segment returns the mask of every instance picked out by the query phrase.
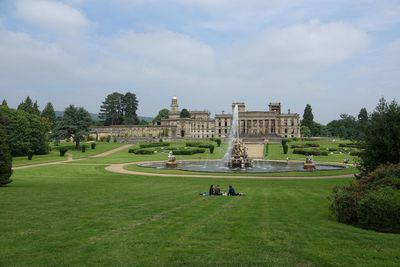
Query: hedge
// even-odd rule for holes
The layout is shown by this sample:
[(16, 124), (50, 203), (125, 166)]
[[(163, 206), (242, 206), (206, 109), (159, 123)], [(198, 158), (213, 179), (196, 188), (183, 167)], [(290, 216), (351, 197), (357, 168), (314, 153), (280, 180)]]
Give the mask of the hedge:
[(130, 149), (129, 148), (128, 153), (140, 154), (143, 155), (147, 155), (154, 154), (155, 151), (157, 151), (153, 148), (140, 148), (138, 149)]
[(303, 149), (297, 148), (293, 150), (293, 154), (313, 155), (318, 156), (328, 156), (328, 151), (323, 151), (315, 149)]
[(205, 149), (203, 148), (189, 148), (191, 149), (187, 149), (175, 150), (173, 153), (176, 155), (191, 155), (195, 154), (204, 153), (205, 151)]
[(291, 148), (306, 148), (315, 147), (319, 147), (321, 146), (317, 143), (306, 143), (304, 144), (297, 144), (291, 145)]
[(170, 143), (164, 142), (155, 142), (151, 143), (143, 143), (139, 144), (139, 147), (142, 148), (160, 147), (166, 147), (170, 146)]

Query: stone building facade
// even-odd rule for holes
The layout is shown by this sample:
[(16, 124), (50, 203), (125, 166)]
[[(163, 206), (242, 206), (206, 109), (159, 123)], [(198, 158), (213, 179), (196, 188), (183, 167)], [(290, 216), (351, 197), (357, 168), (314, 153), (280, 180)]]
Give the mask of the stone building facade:
[[(151, 138), (162, 137), (175, 138), (204, 139), (214, 137), (224, 138), (228, 137), (232, 121), (232, 114), (219, 113), (213, 119), (209, 111), (190, 111), (190, 118), (180, 118), (180, 111), (177, 97), (173, 97), (171, 102), (169, 118), (161, 120), (160, 125), (148, 126), (119, 126), (99, 127), (92, 129), (92, 134), (99, 136), (104, 136), (108, 135), (119, 138)], [(281, 113), (281, 103), (270, 103), (267, 110), (263, 111), (247, 111), (245, 103), (241, 102), (232, 103), (232, 109), (238, 104), (239, 114), (240, 136), (243, 138), (287, 138), (300, 137), (300, 119), (299, 114), (290, 112), (290, 110), (286, 113)]]

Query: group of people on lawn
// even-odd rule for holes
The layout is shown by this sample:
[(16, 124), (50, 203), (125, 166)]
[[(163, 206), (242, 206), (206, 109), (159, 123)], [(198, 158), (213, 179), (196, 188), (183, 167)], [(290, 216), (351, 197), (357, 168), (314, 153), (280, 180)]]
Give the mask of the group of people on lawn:
[(240, 193), (236, 193), (235, 190), (232, 185), (229, 185), (229, 189), (227, 193), (222, 192), (219, 185), (218, 185), (214, 187), (214, 185), (211, 185), (209, 189), (209, 195), (214, 195), (219, 196), (223, 195), (234, 196), (243, 195)]

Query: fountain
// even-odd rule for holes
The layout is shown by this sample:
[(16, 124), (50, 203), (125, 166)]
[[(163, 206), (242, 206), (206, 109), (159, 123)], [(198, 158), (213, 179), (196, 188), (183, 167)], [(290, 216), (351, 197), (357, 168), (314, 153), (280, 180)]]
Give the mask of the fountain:
[(245, 172), (258, 173), (283, 172), (298, 171), (321, 170), (336, 170), (345, 169), (346, 166), (326, 164), (318, 164), (317, 167), (310, 156), (305, 163), (301, 162), (289, 162), (261, 160), (255, 160), (254, 163), (248, 158), (247, 149), (243, 144), (239, 137), (238, 105), (235, 105), (233, 112), (232, 126), (230, 131), (227, 150), (222, 161), (220, 160), (207, 160), (205, 165), (203, 161), (180, 161), (178, 166), (176, 159), (171, 150), (168, 156), (168, 161), (148, 162), (138, 164), (138, 166), (161, 169), (175, 168), (179, 170), (205, 172), (223, 172), (228, 173), (232, 172), (239, 173)]
[(306, 160), (303, 164), (303, 166), (304, 170), (314, 171), (316, 168), (313, 158), (312, 154), (311, 156), (310, 154), (306, 159)]
[(168, 161), (166, 163), (166, 167), (170, 168), (174, 168), (178, 166), (177, 165), (176, 157), (174, 156), (172, 151), (170, 151), (168, 155)]
[(239, 130), (238, 105), (235, 105), (233, 111), (232, 122), (228, 142), (228, 147), (227, 151), (224, 156), (223, 161), (224, 165), (230, 168), (242, 168), (240, 169), (252, 167), (251, 160), (248, 158), (247, 149), (243, 144), (239, 137)]

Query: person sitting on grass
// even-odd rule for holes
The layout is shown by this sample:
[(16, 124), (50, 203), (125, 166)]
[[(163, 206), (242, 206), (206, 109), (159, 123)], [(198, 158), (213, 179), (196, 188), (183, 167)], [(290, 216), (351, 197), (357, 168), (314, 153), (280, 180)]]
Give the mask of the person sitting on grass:
[(209, 189), (209, 195), (214, 195), (214, 188), (212, 184)]
[(229, 185), (228, 197), (229, 196), (237, 196), (238, 195), (235, 191), (232, 185)]
[(214, 189), (214, 195), (222, 195), (221, 190), (218, 184)]

